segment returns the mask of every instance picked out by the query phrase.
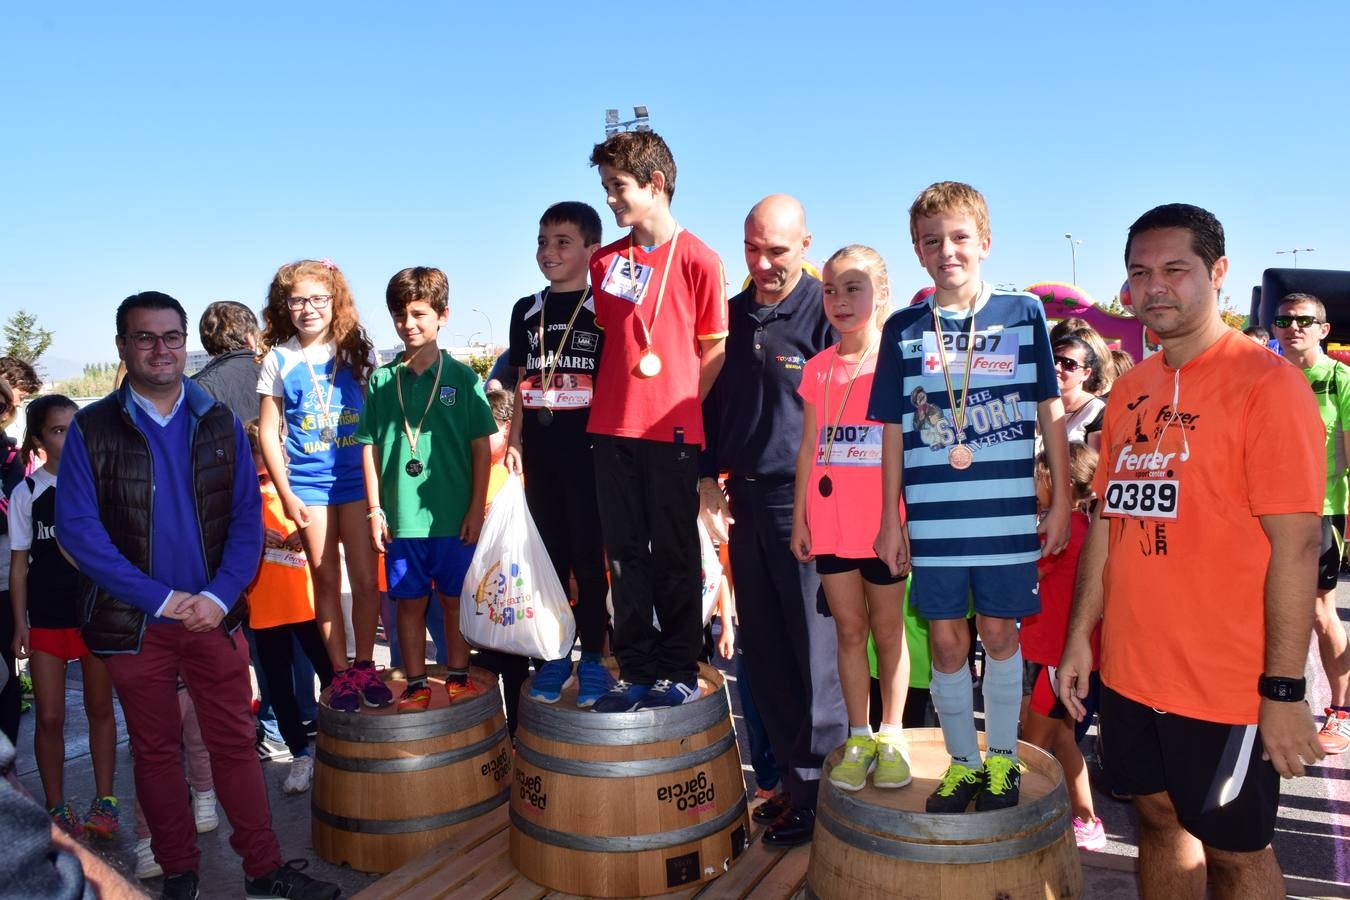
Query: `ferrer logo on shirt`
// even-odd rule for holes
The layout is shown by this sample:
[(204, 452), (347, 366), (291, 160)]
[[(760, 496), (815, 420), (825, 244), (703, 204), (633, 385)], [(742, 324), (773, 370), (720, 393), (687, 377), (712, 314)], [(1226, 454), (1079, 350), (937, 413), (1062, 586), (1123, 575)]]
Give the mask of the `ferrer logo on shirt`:
[(447, 407), (452, 407), (456, 404), (457, 391), (456, 387), (442, 386), (439, 393), (440, 402)]
[[(1017, 334), (992, 330), (977, 332), (973, 338), (966, 332), (944, 332), (942, 336), (946, 359), (947, 371), (952, 374), (960, 374), (965, 372), (967, 358), (969, 354), (971, 374), (1000, 379), (1013, 379), (1016, 375), (1019, 352)], [(924, 332), (923, 337), (923, 370), (925, 374), (941, 374), (944, 365), (943, 353), (938, 349), (936, 332)]]

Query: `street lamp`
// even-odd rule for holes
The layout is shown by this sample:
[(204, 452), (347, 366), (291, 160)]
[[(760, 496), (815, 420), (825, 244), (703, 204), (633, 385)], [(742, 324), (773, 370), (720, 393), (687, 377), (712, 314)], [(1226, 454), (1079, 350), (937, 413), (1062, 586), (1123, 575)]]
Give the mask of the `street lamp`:
[(1071, 251), (1072, 275), (1072, 283), (1076, 286), (1076, 252), (1077, 246), (1081, 245), (1082, 241), (1074, 239), (1071, 233), (1065, 233), (1064, 237), (1068, 240)]
[(605, 133), (607, 138), (624, 131), (632, 131), (647, 132), (651, 131), (648, 108), (644, 105), (633, 107), (634, 119), (621, 121), (619, 110), (615, 108), (607, 109), (605, 117)]
[(1293, 268), (1298, 269), (1298, 254), (1301, 252), (1315, 252), (1315, 248), (1294, 248), (1292, 249), (1276, 251), (1276, 255), (1293, 254), (1294, 263)]
[(496, 347), (492, 323), (489, 317), (478, 307), (473, 307), (472, 311), (483, 316), (488, 326), (489, 341), (494, 349)]

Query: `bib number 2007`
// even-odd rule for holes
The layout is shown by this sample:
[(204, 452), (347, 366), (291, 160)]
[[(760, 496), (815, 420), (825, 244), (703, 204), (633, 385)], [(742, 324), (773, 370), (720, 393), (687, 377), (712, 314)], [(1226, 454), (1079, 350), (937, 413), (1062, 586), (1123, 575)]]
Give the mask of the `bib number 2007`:
[(1176, 518), (1179, 495), (1178, 481), (1173, 480), (1110, 481), (1106, 492), (1104, 513), (1145, 518)]

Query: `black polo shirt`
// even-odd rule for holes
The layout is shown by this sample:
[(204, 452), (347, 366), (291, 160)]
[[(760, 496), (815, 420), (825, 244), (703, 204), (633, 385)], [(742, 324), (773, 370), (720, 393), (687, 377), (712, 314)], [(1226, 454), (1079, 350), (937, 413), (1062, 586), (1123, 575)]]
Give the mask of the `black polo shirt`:
[(754, 298), (754, 285), (729, 300), (729, 333), (726, 341), (724, 365), (703, 406), (706, 450), (700, 457), (701, 475), (714, 478), (719, 471), (729, 471), (734, 475), (755, 475), (786, 479), (793, 479), (802, 430), (803, 403), (797, 392), (805, 362), (838, 340), (824, 315), (822, 286), (819, 280), (804, 272), (796, 287), (761, 321)]

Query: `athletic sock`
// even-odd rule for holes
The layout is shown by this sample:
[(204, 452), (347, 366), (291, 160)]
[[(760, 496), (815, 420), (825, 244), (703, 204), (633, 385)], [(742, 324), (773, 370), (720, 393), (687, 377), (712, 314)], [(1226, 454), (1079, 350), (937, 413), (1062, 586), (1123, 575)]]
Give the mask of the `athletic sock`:
[(593, 652), (583, 651), (580, 658), (580, 662), (588, 664), (602, 664), (602, 655), (597, 652)]
[(1334, 711), (1339, 711), (1350, 712), (1350, 706), (1338, 706), (1334, 705), (1330, 705), (1330, 709)]
[(407, 687), (410, 689), (425, 687), (427, 683), (427, 679), (425, 675), (421, 676), (415, 677), (409, 677), (407, 681)]
[(1015, 758), (1017, 754), (1017, 741), (1018, 723), (1022, 694), (1023, 658), (1019, 646), (1010, 657), (1000, 660), (986, 654), (983, 689), (988, 754)]
[(858, 737), (871, 738), (873, 735), (870, 726), (849, 726), (849, 737)]
[(982, 766), (974, 720), (972, 679), (969, 667), (962, 665), (955, 673), (944, 673), (933, 668), (930, 690), (935, 709), (938, 715), (946, 748), (953, 762), (975, 769)]
[(468, 677), (468, 668), (447, 668), (447, 682), (452, 681), (458, 684), (462, 684), (466, 682)]
[(898, 723), (892, 723), (882, 722), (878, 734), (899, 739), (902, 737), (903, 725)]

